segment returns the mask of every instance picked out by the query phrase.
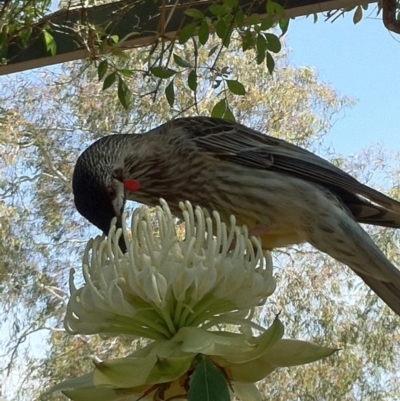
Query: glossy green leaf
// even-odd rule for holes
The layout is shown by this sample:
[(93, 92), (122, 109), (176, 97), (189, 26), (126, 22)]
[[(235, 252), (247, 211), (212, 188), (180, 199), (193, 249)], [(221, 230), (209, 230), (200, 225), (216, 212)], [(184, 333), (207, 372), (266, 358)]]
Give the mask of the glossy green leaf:
[(223, 18), (227, 27), (227, 31), (223, 40), (223, 45), (228, 48), (229, 47), (233, 29), (233, 16), (231, 15), (229, 15)]
[(48, 31), (45, 30), (43, 31), (46, 48), (46, 50), (53, 56), (55, 55), (57, 50), (56, 45), (56, 43), (53, 37)]
[(187, 68), (192, 66), (189, 62), (185, 60), (176, 54), (173, 54), (173, 57), (176, 64), (181, 67)]
[(174, 81), (172, 80), (167, 86), (165, 89), (165, 94), (170, 107), (174, 107), (173, 106), (175, 100)]
[(266, 33), (265, 36), (267, 40), (267, 47), (270, 51), (275, 53), (279, 53), (281, 49), (281, 43), (278, 37), (274, 34), (270, 33)]
[(279, 21), (279, 26), (281, 30), (281, 35), (283, 35), (287, 32), (289, 25), (290, 19), (288, 18), (281, 18)]
[(216, 30), (216, 32), (219, 38), (223, 40), (225, 39), (229, 29), (229, 27), (223, 19), (220, 19), (217, 23), (215, 28)]
[(196, 366), (190, 378), (190, 382), (188, 396), (188, 401), (230, 401), (230, 397), (227, 379), (220, 370), (216, 368), (212, 361), (204, 356), (199, 356), (200, 361)]
[(188, 78), (188, 85), (190, 89), (194, 92), (197, 90), (197, 85), (198, 87), (197, 80), (197, 75), (195, 70), (193, 69), (194, 70), (190, 71)]
[(246, 92), (244, 87), (243, 84), (236, 80), (226, 80), (228, 87), (231, 92), (236, 95), (245, 95)]
[(117, 76), (116, 72), (114, 72), (110, 74), (105, 78), (103, 85), (103, 90), (105, 90), (109, 88), (115, 81)]
[(273, 72), (275, 67), (275, 62), (271, 54), (272, 53), (267, 52), (266, 57), (266, 62), (267, 68), (270, 74), (272, 75)]
[(197, 19), (201, 20), (205, 18), (204, 14), (200, 11), (201, 10), (191, 8), (189, 9), (184, 11), (184, 14), (191, 18), (196, 19)]
[(101, 61), (99, 65), (98, 66), (98, 79), (99, 81), (103, 78), (107, 71), (108, 67), (108, 60), (106, 59), (102, 61)]
[(216, 104), (214, 106), (211, 113), (211, 117), (217, 118), (221, 118), (224, 116), (226, 109), (226, 101), (227, 100), (223, 99)]
[(256, 46), (257, 52), (257, 64), (260, 64), (265, 60), (267, 47), (267, 42), (264, 35), (263, 34), (259, 34), (257, 38)]
[(186, 27), (183, 27), (179, 33), (178, 38), (180, 44), (183, 44), (187, 42), (194, 34), (194, 30), (195, 30), (197, 26), (197, 22), (196, 22), (185, 26)]
[(130, 101), (130, 91), (128, 87), (124, 81), (121, 77), (119, 77), (118, 88), (118, 97), (122, 105), (125, 109), (128, 109)]
[(199, 42), (203, 45), (207, 43), (209, 36), (209, 30), (208, 23), (205, 21), (203, 21), (202, 24), (201, 24), (198, 32)]
[(164, 79), (169, 78), (176, 74), (176, 71), (172, 69), (159, 66), (155, 67), (154, 67), (150, 70), (151, 74), (158, 78)]

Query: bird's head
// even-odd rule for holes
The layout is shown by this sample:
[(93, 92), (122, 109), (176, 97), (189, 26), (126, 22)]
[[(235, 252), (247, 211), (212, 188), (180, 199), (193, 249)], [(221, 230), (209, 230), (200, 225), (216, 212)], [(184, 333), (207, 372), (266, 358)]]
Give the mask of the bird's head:
[[(116, 147), (114, 138), (111, 136), (99, 140), (92, 145), (83, 152), (78, 159), (74, 170), (72, 183), (75, 203), (77, 211), (108, 236), (112, 218), (117, 217), (117, 227), (121, 227), (122, 223), (122, 215), (124, 208), (126, 199), (124, 185), (121, 179), (114, 170), (115, 163), (120, 154), (121, 148)], [(124, 253), (126, 250), (126, 246), (122, 238), (119, 245)]]

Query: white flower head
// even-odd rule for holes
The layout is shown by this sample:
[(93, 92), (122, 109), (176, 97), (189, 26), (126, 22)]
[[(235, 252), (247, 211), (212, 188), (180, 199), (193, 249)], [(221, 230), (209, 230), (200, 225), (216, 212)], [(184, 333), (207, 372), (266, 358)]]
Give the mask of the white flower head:
[[(114, 222), (107, 239), (99, 237), (89, 242), (83, 257), (83, 273), (85, 284), (79, 289), (75, 288), (72, 271), (70, 278), (70, 298), (65, 319), (65, 327), (70, 334), (100, 334), (108, 336), (123, 335), (153, 339), (147, 346), (138, 349), (127, 357), (96, 363), (92, 373), (62, 382), (49, 390), (47, 394), (58, 391), (75, 401), (94, 399), (98, 401), (132, 401), (185, 399), (189, 388), (200, 399), (198, 392), (207, 391), (201, 371), (213, 372), (212, 377), (218, 377), (219, 388), (216, 399), (220, 400), (221, 391), (229, 395), (229, 388), (243, 401), (258, 401), (262, 398), (254, 384), (279, 367), (309, 363), (330, 356), (335, 350), (302, 341), (283, 339), (284, 329), (278, 317), (267, 330), (251, 321), (254, 307), (262, 305), (275, 288), (270, 253), (263, 253), (259, 240), (249, 237), (246, 227), (237, 227), (233, 215), (228, 228), (221, 220), (218, 213), (214, 212), (211, 217), (200, 208), (193, 209), (189, 202), (180, 204), (183, 218), (183, 240), (177, 232), (177, 226), (166, 203), (161, 200), (161, 206), (155, 209), (157, 236), (149, 211), (142, 207), (133, 214), (130, 232), (126, 227), (116, 230)], [(220, 323), (240, 325), (237, 333), (208, 329)], [(121, 234), (127, 245), (127, 251), (124, 255), (117, 244)], [(253, 327), (262, 333), (257, 336), (253, 335)]]
[[(88, 242), (83, 259), (84, 286), (77, 289), (74, 284), (72, 271), (70, 278), (71, 295), (65, 320), (66, 329), (70, 333), (116, 335), (122, 334), (145, 337), (153, 339), (170, 338), (183, 326), (200, 326), (226, 322), (233, 323), (240, 316), (238, 324), (243, 323), (243, 319), (254, 307), (262, 305), (275, 289), (276, 284), (272, 274), (271, 255), (267, 252), (263, 252), (259, 240), (249, 237), (246, 227), (237, 227), (233, 215), (228, 228), (215, 211), (210, 218), (200, 207), (193, 208), (189, 202), (181, 203), (184, 229), (183, 240), (178, 237), (176, 223), (165, 201), (161, 200), (161, 206), (156, 207), (155, 216), (158, 235), (156, 235), (150, 212), (145, 208), (137, 209), (132, 216), (130, 233), (124, 224), (122, 229), (116, 230), (114, 223), (107, 238), (98, 237)], [(127, 245), (127, 252), (123, 254), (117, 244), (122, 234)]]

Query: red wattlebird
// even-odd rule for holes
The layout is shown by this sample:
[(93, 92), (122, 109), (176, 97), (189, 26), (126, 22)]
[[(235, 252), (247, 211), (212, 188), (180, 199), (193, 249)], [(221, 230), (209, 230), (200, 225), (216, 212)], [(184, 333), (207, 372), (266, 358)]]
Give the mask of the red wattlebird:
[[(262, 134), (243, 125), (209, 117), (193, 117), (173, 120), (141, 135), (129, 134), (104, 137), (93, 144), (78, 158), (73, 177), (73, 190), (78, 211), (107, 235), (112, 217), (116, 216), (119, 225), (126, 200), (134, 200), (154, 207), (162, 197), (167, 201), (173, 213), (180, 215), (179, 202), (187, 200), (210, 211), (217, 210), (227, 223), (231, 214), (236, 216), (238, 224), (246, 224), (249, 230), (261, 238), (263, 247), (269, 249), (307, 242), (348, 266), (391, 308), (400, 316), (400, 271), (388, 261), (385, 256), (358, 223), (400, 228), (400, 203), (363, 184), (322, 158), (287, 142)], [(125, 245), (122, 239), (119, 246), (125, 251)]]

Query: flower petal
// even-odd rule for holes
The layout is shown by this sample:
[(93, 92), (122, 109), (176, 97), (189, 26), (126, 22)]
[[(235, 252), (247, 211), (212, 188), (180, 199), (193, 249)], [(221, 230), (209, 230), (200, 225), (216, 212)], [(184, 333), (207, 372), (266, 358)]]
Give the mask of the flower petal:
[(153, 384), (171, 382), (183, 375), (189, 368), (195, 355), (183, 353), (179, 348), (179, 344), (173, 341), (160, 340), (152, 343), (144, 349), (142, 349), (125, 358), (113, 360), (101, 363), (97, 365), (93, 375), (93, 381), (96, 386), (110, 386), (116, 388), (128, 388)]
[(240, 400), (245, 401), (261, 401), (262, 397), (259, 391), (256, 386), (252, 383), (247, 383), (235, 382), (234, 384), (233, 382), (234, 395), (238, 397)]
[(283, 339), (267, 350), (267, 351), (261, 358), (276, 367), (282, 367), (293, 366), (310, 363), (327, 357), (338, 351), (338, 349), (320, 346), (309, 342), (297, 340)]

